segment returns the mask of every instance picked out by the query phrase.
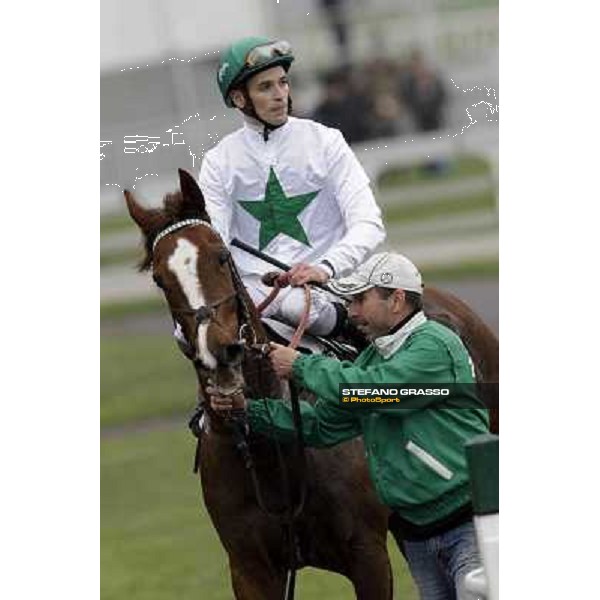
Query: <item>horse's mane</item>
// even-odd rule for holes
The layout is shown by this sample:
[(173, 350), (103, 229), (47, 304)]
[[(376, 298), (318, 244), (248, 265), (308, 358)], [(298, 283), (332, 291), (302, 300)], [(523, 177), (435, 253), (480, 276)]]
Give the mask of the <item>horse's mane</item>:
[(143, 237), (143, 242), (145, 251), (145, 255), (138, 265), (139, 271), (145, 271), (149, 269), (152, 263), (152, 248), (155, 238), (162, 230), (171, 225), (182, 220), (196, 218), (204, 220), (208, 220), (207, 215), (194, 203), (187, 201), (181, 191), (177, 191), (173, 193), (167, 193), (163, 199), (163, 207), (149, 210), (147, 212), (147, 225)]

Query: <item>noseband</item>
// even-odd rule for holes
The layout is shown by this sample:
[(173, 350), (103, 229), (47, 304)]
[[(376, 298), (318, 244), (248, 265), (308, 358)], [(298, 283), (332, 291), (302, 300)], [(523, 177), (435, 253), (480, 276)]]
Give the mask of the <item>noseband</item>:
[(192, 314), (195, 316), (196, 324), (199, 325), (213, 321), (218, 323), (218, 319), (216, 317), (216, 313), (219, 306), (232, 299), (237, 297), (237, 292), (234, 292), (217, 301), (207, 305), (201, 305), (198, 309), (176, 308), (171, 309), (173, 313), (180, 314)]

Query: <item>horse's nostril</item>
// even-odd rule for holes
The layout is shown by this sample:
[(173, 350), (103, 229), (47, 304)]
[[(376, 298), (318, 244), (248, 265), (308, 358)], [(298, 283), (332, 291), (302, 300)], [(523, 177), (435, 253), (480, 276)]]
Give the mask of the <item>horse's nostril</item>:
[(223, 347), (220, 353), (221, 362), (226, 365), (230, 365), (237, 364), (241, 361), (243, 350), (243, 346), (239, 343), (234, 343)]

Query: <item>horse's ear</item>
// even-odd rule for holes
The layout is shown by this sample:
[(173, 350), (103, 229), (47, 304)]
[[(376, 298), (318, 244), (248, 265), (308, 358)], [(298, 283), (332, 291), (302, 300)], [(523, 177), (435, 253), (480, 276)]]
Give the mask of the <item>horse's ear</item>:
[(205, 201), (201, 190), (193, 176), (183, 169), (178, 169), (180, 183), (180, 187), (185, 203), (194, 207), (194, 209), (198, 211), (202, 219), (210, 222), (210, 219), (206, 211)]
[(137, 201), (132, 193), (127, 190), (124, 190), (124, 194), (128, 210), (131, 217), (142, 231), (147, 232), (149, 225), (149, 211), (141, 206)]

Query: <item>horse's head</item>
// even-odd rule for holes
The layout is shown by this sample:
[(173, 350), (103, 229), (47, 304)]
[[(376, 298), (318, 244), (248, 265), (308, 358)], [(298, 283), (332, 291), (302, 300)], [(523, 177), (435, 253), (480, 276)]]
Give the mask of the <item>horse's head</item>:
[(146, 254), (140, 265), (140, 270), (151, 270), (154, 282), (164, 293), (174, 322), (179, 325), (188, 347), (186, 354), (201, 371), (212, 376), (216, 385), (225, 391), (238, 388), (242, 385), (241, 364), (243, 350), (240, 340), (242, 306), (239, 292), (234, 282), (233, 267), (229, 253), (217, 232), (212, 228), (201, 191), (192, 176), (179, 169), (180, 191), (165, 196), (161, 209), (144, 209), (129, 191), (124, 191), (129, 213), (143, 233)]

